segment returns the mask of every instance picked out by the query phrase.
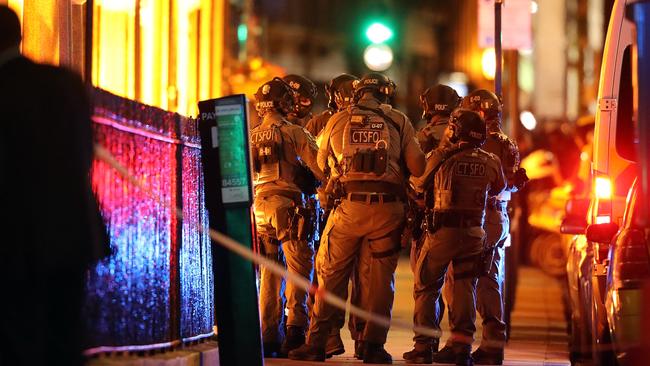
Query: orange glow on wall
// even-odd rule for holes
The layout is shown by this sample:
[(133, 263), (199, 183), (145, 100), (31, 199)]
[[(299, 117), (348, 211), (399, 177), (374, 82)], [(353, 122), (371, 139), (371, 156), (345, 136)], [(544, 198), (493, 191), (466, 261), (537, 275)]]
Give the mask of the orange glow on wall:
[(198, 114), (197, 101), (221, 96), (222, 76), (224, 12), (225, 0), (177, 0), (173, 1), (157, 0), (96, 0), (94, 6), (93, 59), (93, 84), (121, 96), (189, 116)]

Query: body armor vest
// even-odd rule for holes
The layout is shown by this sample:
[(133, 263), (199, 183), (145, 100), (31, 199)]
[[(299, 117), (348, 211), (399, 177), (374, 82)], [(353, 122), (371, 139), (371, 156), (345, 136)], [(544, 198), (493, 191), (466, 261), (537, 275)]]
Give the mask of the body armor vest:
[(297, 166), (289, 162), (284, 155), (284, 139), (280, 129), (277, 125), (273, 125), (269, 128), (263, 128), (258, 127), (251, 132), (251, 148), (253, 157), (254, 173), (254, 184), (256, 185), (284, 180), (289, 183), (293, 182), (295, 178)]
[(470, 149), (461, 152), (448, 159), (441, 167), (434, 178), (434, 182), (428, 189), (427, 195), (433, 196), (433, 211), (447, 211), (482, 212), (485, 206), (490, 178), (488, 172), (488, 163), (489, 155), (478, 149)]
[(391, 144), (390, 123), (381, 116), (373, 113), (369, 114), (360, 114), (357, 109), (352, 109), (350, 118), (344, 129), (342, 148), (342, 155), (343, 181), (361, 180), (366, 181), (391, 181), (389, 177), (394, 169), (391, 165), (398, 163), (388, 154)]

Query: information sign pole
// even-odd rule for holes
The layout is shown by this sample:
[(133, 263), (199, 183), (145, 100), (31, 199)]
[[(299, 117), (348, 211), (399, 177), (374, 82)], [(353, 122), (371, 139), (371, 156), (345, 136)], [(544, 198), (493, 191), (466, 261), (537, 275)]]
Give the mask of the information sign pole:
[[(254, 227), (251, 216), (252, 196), (252, 186), (248, 140), (248, 126), (247, 103), (245, 95), (233, 95), (199, 102), (200, 120), (199, 126), (201, 138), (203, 168), (205, 180), (205, 198), (211, 227), (252, 248), (254, 241)], [(260, 324), (255, 269), (254, 265), (248, 261), (213, 242), (212, 251), (215, 291), (215, 310), (219, 347), (220, 365), (263, 365)]]

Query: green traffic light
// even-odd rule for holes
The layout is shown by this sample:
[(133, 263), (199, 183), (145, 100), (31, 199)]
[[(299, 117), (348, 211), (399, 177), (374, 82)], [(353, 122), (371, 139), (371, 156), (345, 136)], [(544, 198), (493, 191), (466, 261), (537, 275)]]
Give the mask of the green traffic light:
[(375, 22), (368, 27), (366, 31), (366, 36), (372, 43), (377, 44), (385, 42), (393, 37), (393, 31), (385, 25), (379, 22)]
[(248, 30), (247, 25), (242, 23), (241, 25), (240, 23), (237, 29), (237, 33), (238, 41), (240, 42), (244, 42), (247, 40), (248, 34)]

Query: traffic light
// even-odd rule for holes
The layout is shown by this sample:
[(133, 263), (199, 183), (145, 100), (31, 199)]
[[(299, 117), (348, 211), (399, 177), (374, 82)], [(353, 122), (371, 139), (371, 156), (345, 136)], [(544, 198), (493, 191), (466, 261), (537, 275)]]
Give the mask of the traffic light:
[(365, 50), (363, 55), (365, 64), (370, 70), (377, 71), (383, 71), (387, 69), (391, 66), (393, 59), (393, 54), (392, 49), (388, 46), (384, 44), (370, 44)]
[(374, 21), (365, 30), (365, 35), (367, 39), (371, 44), (366, 47), (363, 56), (365, 64), (370, 70), (377, 71), (383, 71), (387, 69), (392, 65), (393, 57), (393, 53), (391, 47), (385, 43), (393, 37), (394, 33), (392, 29), (381, 21)]
[(367, 28), (365, 33), (368, 40), (374, 44), (380, 44), (385, 42), (389, 40), (393, 37), (393, 31), (387, 26), (380, 22), (374, 22)]

